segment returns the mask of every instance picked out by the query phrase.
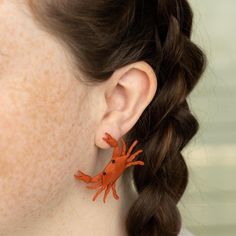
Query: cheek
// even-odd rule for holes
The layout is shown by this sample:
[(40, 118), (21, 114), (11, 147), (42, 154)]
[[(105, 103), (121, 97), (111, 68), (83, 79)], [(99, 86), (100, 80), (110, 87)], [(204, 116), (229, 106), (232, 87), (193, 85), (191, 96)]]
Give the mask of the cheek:
[(75, 147), (79, 147), (78, 135), (80, 128), (78, 120), (78, 110), (72, 101), (77, 99), (75, 93), (72, 89), (66, 94), (59, 91), (50, 94), (58, 94), (50, 96), (44, 90), (32, 92), (31, 88), (36, 85), (24, 84), (24, 88), (19, 88), (23, 85), (6, 83), (1, 83), (0, 90), (0, 161), (0, 191), (1, 195), (0, 206), (0, 228), (9, 222), (16, 221), (46, 205), (46, 203), (59, 196), (66, 188), (73, 175), (73, 169), (77, 158), (75, 154)]
[[(88, 118), (87, 109), (82, 105), (86, 105), (86, 90), (73, 79), (67, 66), (68, 59), (64, 54), (64, 49), (35, 26), (31, 20), (14, 8), (7, 0), (5, 5), (1, 6), (1, 19), (4, 23), (0, 25), (0, 49), (7, 57), (1, 57), (0, 66), (0, 235), (4, 235), (3, 228), (14, 227), (24, 219), (29, 219), (31, 215), (38, 215), (41, 210), (48, 208), (55, 199), (59, 199), (66, 192), (73, 180), (73, 175), (79, 166), (78, 157), (83, 156), (90, 150), (88, 146), (93, 140), (93, 135), (89, 136), (90, 140), (87, 146), (88, 135), (86, 130), (94, 130)], [(82, 123), (86, 119), (86, 126)], [(11, 15), (16, 17), (7, 17)]]

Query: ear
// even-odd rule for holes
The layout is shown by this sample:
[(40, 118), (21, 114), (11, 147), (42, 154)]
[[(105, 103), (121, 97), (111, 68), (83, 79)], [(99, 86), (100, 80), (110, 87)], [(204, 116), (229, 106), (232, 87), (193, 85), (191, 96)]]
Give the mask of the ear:
[(143, 61), (139, 61), (123, 67), (115, 71), (107, 82), (104, 92), (105, 99), (106, 103), (106, 109), (104, 113), (103, 117), (98, 124), (97, 129), (95, 135), (95, 143), (98, 147), (106, 149), (111, 147), (101, 138), (105, 137), (105, 132), (108, 132), (114, 138), (118, 140), (132, 128), (135, 124), (145, 109), (149, 104), (152, 100), (156, 92), (157, 88), (157, 79), (155, 73), (152, 68), (149, 64)]

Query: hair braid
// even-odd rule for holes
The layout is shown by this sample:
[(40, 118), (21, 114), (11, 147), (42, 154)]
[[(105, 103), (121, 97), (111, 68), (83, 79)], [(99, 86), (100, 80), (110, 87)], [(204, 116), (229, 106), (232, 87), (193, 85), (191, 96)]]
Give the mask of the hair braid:
[(138, 148), (145, 149), (140, 158), (146, 163), (142, 168), (133, 166), (133, 173), (134, 183), (139, 196), (129, 211), (126, 224), (129, 235), (142, 235), (149, 236), (153, 235), (164, 236), (175, 236), (180, 232), (181, 226), (181, 216), (177, 204), (184, 192), (188, 182), (188, 169), (181, 153), (181, 151), (198, 131), (199, 125), (197, 120), (190, 111), (186, 98), (197, 83), (205, 68), (206, 57), (203, 53), (190, 39), (193, 14), (188, 4), (185, 0), (160, 0), (156, 2), (157, 6), (155, 29), (155, 40), (157, 44), (157, 50), (159, 53), (161, 47), (162, 60), (157, 69), (158, 89), (155, 97), (135, 126), (127, 135), (127, 140), (132, 140), (136, 138), (140, 140)]

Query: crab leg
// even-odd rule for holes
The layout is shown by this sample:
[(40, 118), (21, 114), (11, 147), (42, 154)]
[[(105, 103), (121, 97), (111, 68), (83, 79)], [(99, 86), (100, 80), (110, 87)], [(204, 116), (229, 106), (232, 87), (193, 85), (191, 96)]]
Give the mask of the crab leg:
[(103, 202), (105, 203), (106, 199), (107, 196), (110, 191), (111, 185), (109, 184), (106, 190), (103, 198)]
[(94, 185), (91, 185), (85, 186), (90, 189), (95, 189), (101, 186), (103, 184), (100, 182)]
[(140, 153), (144, 151), (140, 149), (140, 150), (137, 151), (128, 158), (127, 157), (127, 162), (130, 162)]
[(133, 165), (144, 165), (144, 162), (142, 161), (134, 161), (136, 162), (131, 162), (126, 165), (126, 168)]
[(96, 193), (93, 198), (93, 201), (95, 201), (97, 197), (107, 186), (105, 185), (101, 187)]
[(132, 151), (134, 147), (138, 142), (138, 140), (135, 140), (131, 146), (130, 147), (127, 153), (127, 156), (129, 156)]
[(122, 144), (122, 150), (121, 154), (122, 156), (126, 154), (126, 144), (123, 138), (121, 138)]
[(115, 186), (115, 181), (112, 185), (113, 198), (114, 197), (117, 201), (119, 199), (119, 195), (118, 197)]

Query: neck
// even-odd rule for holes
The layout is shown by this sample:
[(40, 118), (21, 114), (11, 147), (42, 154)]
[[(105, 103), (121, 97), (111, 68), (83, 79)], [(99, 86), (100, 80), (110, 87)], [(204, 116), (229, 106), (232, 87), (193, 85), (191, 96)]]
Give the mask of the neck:
[(68, 189), (69, 189), (63, 197), (61, 197), (60, 201), (54, 202), (52, 206), (48, 208), (43, 214), (31, 218), (31, 222), (25, 222), (24, 226), (19, 227), (18, 232), (14, 231), (14, 236), (22, 236), (41, 235), (45, 236), (72, 235), (77, 235), (92, 236), (90, 235), (102, 236), (111, 235), (111, 229), (112, 231), (112, 235), (116, 236), (125, 236), (125, 221), (127, 212), (134, 200), (134, 191), (131, 191), (130, 185), (128, 185), (129, 182), (124, 180), (124, 176), (121, 176), (116, 183), (117, 192), (120, 198), (119, 200), (115, 200), (110, 192), (104, 204), (102, 200), (104, 191), (97, 197), (96, 201), (92, 201), (92, 198), (98, 189), (92, 189), (85, 188), (86, 184), (80, 181), (74, 181)]

